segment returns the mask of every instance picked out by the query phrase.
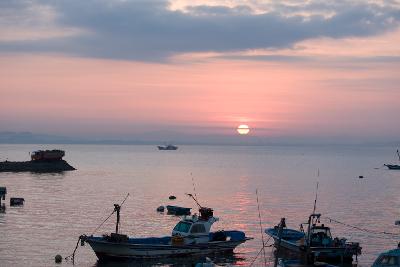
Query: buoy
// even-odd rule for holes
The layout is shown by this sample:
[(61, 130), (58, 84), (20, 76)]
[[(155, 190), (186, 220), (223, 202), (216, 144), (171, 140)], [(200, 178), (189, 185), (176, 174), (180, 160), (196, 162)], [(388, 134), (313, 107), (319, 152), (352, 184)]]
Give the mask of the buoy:
[(58, 254), (55, 256), (55, 263), (61, 263), (62, 261), (62, 256)]
[(170, 197), (169, 195), (169, 199), (172, 200), (176, 199), (176, 196), (171, 195)]
[(23, 199), (25, 198), (10, 198), (10, 206), (21, 206), (23, 205), (25, 200)]
[(164, 212), (164, 206), (159, 206), (157, 209), (158, 212)]

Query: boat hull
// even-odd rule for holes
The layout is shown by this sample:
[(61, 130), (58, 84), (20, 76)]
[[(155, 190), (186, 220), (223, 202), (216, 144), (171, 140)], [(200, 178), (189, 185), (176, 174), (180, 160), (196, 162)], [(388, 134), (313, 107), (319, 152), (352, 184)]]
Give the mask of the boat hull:
[(177, 150), (178, 148), (179, 147), (175, 146), (169, 145), (171, 146), (158, 146), (158, 149), (161, 150)]
[(302, 258), (306, 258), (311, 255), (313, 256), (313, 260), (332, 262), (352, 262), (352, 258), (354, 254), (354, 251), (345, 247), (308, 247), (304, 245), (304, 233), (302, 232), (291, 229), (284, 229), (283, 235), (280, 239), (277, 235), (277, 229), (273, 228), (265, 230), (266, 234), (270, 235), (274, 239), (275, 243), (275, 247), (287, 250), (289, 252), (294, 253), (298, 255)]
[(393, 170), (400, 170), (400, 165), (385, 164), (383, 165), (386, 166), (388, 169)]
[(87, 237), (85, 241), (91, 246), (99, 260), (116, 259), (127, 259), (131, 258), (144, 259), (158, 258), (200, 255), (219, 253), (231, 252), (239, 245), (250, 238), (247, 238), (243, 240), (231, 241), (216, 241), (200, 244), (181, 245), (163, 244), (136, 244), (128, 242), (110, 242), (101, 237)]

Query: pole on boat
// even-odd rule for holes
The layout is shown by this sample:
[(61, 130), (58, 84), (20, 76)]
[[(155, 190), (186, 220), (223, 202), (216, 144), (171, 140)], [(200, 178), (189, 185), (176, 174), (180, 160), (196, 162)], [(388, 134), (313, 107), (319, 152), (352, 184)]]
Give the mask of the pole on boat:
[(258, 189), (256, 189), (256, 195), (258, 211), (259, 218), (260, 230), (262, 242), (262, 247), (264, 259), (264, 266), (267, 266), (265, 251), (265, 246), (263, 230), (261, 219), (261, 215), (260, 211), (258, 195)]
[[(316, 187), (315, 199), (314, 201), (313, 214), (315, 213), (316, 209), (317, 200), (318, 196), (318, 190), (319, 182), (317, 182)], [(318, 177), (319, 175), (319, 168), (318, 170)]]
[(282, 237), (283, 228), (286, 227), (285, 220), (285, 218), (281, 218), (281, 220), (279, 224), (278, 235), (278, 240), (276, 253), (275, 258), (274, 267), (277, 267), (278, 263), (278, 257), (280, 250), (281, 239)]
[(197, 200), (192, 194), (188, 193), (185, 194), (192, 198), (199, 207), (199, 208), (203, 208), (202, 207)]
[(118, 234), (118, 230), (120, 221), (120, 212), (121, 206), (118, 204), (114, 204), (114, 212), (118, 213), (117, 214), (116, 230), (116, 232), (114, 233)]
[(397, 154), (400, 162), (400, 154), (398, 149), (397, 148)]

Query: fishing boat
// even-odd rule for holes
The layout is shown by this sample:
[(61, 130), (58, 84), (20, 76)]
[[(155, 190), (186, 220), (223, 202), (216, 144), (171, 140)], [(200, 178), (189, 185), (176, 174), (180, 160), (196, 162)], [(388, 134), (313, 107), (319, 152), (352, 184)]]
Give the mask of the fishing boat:
[(276, 247), (285, 249), (295, 253), (301, 255), (301, 258), (306, 258), (308, 262), (320, 261), (333, 262), (351, 262), (354, 256), (356, 257), (361, 254), (361, 248), (358, 242), (349, 242), (344, 238), (332, 238), (330, 228), (320, 223), (321, 214), (314, 213), (309, 216), (306, 231), (305, 231), (302, 223), (299, 230), (290, 229), (286, 228), (285, 218), (282, 218), (281, 223), (273, 228), (269, 228), (265, 230), (266, 234), (270, 236), (274, 239)]
[[(394, 164), (384, 164), (384, 167), (385, 165), (388, 169), (393, 170), (400, 170), (400, 165)], [(395, 151), (397, 152), (397, 156), (398, 156), (400, 162), (400, 155), (399, 150)]]
[(171, 144), (167, 144), (169, 145), (162, 146), (158, 146), (158, 149), (161, 150), (177, 150), (178, 148), (178, 147)]
[(400, 265), (400, 248), (399, 246), (395, 249), (389, 250), (384, 252), (380, 254), (373, 264), (372, 267), (390, 267), (388, 266), (395, 267), (399, 267)]
[(179, 216), (186, 215), (190, 215), (191, 211), (190, 212), (191, 208), (182, 207), (178, 206), (167, 205), (166, 207), (169, 215), (170, 214)]
[(116, 228), (115, 232), (109, 235), (97, 236), (88, 236), (84, 235), (80, 236), (81, 244), (88, 243), (96, 254), (99, 260), (116, 259), (127, 259), (129, 258), (144, 259), (189, 256), (196, 255), (206, 255), (211, 253), (226, 252), (232, 252), (239, 245), (253, 238), (246, 237), (244, 232), (235, 230), (210, 232), (212, 225), (219, 220), (213, 213), (213, 209), (205, 207), (199, 206), (199, 215), (185, 216), (179, 221), (173, 229), (171, 235), (160, 237), (156, 237), (134, 238), (120, 233), (118, 228), (120, 223), (120, 205), (114, 203), (114, 210), (117, 216)]

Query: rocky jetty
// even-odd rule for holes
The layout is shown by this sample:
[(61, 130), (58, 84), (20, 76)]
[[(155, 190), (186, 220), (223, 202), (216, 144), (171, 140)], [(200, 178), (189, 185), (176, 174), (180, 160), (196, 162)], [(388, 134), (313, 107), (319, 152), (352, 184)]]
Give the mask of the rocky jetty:
[(65, 160), (49, 161), (35, 161), (33, 160), (31, 161), (16, 162), (10, 161), (6, 161), (0, 162), (0, 172), (28, 172), (45, 173), (60, 172), (76, 170), (75, 168), (68, 164)]

